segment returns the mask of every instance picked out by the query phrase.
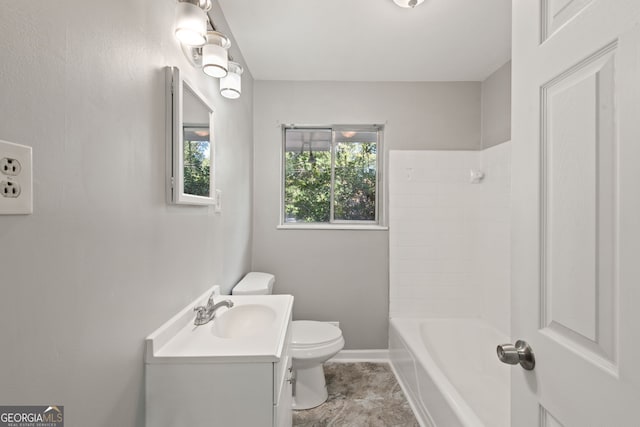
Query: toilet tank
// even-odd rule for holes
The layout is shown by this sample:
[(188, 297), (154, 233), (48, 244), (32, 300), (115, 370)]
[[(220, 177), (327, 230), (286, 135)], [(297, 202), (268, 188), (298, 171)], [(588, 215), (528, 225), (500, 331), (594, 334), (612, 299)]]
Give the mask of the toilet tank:
[(232, 295), (265, 295), (272, 294), (273, 286), (275, 282), (275, 276), (272, 274), (260, 272), (250, 272), (243, 277), (234, 287), (232, 290)]

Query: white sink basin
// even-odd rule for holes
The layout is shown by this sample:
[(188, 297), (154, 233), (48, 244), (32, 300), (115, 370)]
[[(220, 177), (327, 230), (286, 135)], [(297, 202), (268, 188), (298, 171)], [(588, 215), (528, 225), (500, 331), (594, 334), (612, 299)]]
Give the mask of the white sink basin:
[(212, 332), (218, 337), (231, 339), (252, 337), (261, 334), (268, 330), (276, 319), (276, 313), (273, 308), (265, 305), (253, 304), (247, 304), (245, 305), (237, 305), (219, 315), (214, 318)]
[(252, 362), (277, 361), (281, 356), (285, 343), (285, 335), (291, 316), (293, 304), (293, 297), (289, 295), (263, 295), (249, 296), (223, 295), (216, 297), (215, 301), (230, 300), (235, 304), (230, 309), (220, 308), (212, 322), (198, 326), (194, 325), (195, 314), (193, 310), (194, 306), (206, 305), (210, 290), (190, 304), (145, 339), (145, 360), (147, 364), (164, 363), (211, 363), (237, 361)]

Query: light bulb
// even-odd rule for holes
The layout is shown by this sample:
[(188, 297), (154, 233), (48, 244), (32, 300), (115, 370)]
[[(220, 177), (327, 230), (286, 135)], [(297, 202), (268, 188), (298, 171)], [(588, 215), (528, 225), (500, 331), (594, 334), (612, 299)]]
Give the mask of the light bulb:
[(206, 32), (207, 20), (206, 13), (199, 7), (193, 4), (185, 2), (178, 2), (176, 9), (176, 21), (175, 35), (180, 42), (186, 45), (193, 46), (201, 46), (205, 44), (206, 40)]

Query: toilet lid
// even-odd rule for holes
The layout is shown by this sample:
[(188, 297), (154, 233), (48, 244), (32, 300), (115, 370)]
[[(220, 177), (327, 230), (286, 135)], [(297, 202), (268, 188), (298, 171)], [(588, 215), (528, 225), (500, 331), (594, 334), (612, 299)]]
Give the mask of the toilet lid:
[(337, 340), (342, 336), (341, 330), (337, 327), (325, 322), (300, 320), (302, 321), (292, 321), (292, 345), (297, 346), (319, 345)]

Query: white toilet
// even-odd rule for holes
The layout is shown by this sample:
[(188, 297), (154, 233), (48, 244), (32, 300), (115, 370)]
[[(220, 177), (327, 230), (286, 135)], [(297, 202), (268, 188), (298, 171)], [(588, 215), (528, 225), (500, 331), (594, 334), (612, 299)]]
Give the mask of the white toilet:
[[(298, 410), (313, 408), (325, 402), (328, 396), (322, 364), (339, 352), (344, 346), (344, 340), (340, 329), (328, 323), (315, 321), (300, 320), (292, 322), (292, 340), (291, 347), (293, 367), (296, 379), (294, 388), (293, 409)], [(275, 280), (274, 275), (260, 272), (249, 272), (232, 290), (232, 295), (260, 295), (271, 294)]]

